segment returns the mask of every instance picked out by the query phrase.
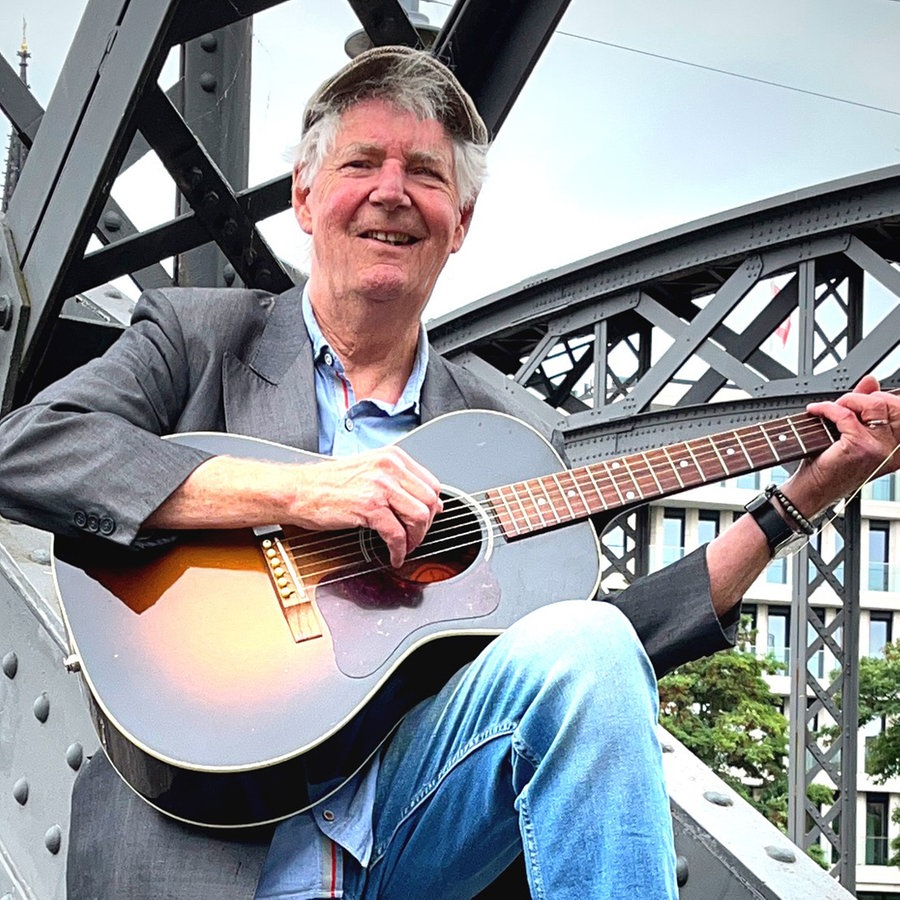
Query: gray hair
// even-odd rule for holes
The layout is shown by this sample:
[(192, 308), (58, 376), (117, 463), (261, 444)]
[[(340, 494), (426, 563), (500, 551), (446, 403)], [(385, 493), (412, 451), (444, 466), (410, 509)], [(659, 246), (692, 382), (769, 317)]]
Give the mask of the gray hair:
[(357, 85), (353, 91), (330, 97), (314, 108), (314, 120), (293, 150), (292, 160), (302, 186), (307, 189), (311, 187), (328, 153), (333, 149), (343, 113), (351, 107), (366, 100), (377, 99), (383, 100), (400, 111), (409, 113), (421, 120), (434, 119), (443, 125), (451, 140), (456, 186), (462, 208), (471, 207), (482, 186), (486, 172), (487, 144), (477, 143), (455, 133), (450, 105), (442, 84), (436, 80), (431, 72), (418, 70), (414, 64), (397, 64), (375, 81), (365, 81)]

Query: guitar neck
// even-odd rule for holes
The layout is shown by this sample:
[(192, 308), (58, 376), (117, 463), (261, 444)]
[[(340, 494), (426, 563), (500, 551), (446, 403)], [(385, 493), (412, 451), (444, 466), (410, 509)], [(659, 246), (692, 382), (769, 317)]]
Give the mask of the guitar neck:
[(505, 536), (515, 538), (585, 518), (779, 464), (798, 460), (822, 451), (838, 439), (837, 429), (829, 422), (805, 412), (780, 419), (676, 443), (654, 450), (629, 455), (495, 488), (487, 492), (487, 499)]

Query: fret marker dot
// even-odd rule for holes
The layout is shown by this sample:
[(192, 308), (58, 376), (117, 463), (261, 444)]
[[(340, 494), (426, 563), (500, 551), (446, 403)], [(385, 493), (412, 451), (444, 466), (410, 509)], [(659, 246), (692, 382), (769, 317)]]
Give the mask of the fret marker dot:
[(626, 498), (629, 499), (634, 499), (636, 495), (634, 491), (627, 491), (626, 494)]
[(614, 469), (618, 468), (620, 465), (619, 463), (614, 461), (611, 466)]
[(538, 499), (538, 505), (545, 505), (546, 503), (546, 499), (542, 497), (541, 497), (539, 498)]
[(734, 450), (733, 448), (729, 447), (726, 451), (726, 455), (733, 455), (735, 451)]
[(681, 460), (679, 464), (681, 466), (680, 467), (684, 468), (688, 466), (688, 464), (686, 460)]
[(781, 434), (778, 435), (778, 440), (780, 441), (784, 441), (787, 439), (786, 436), (787, 435)]

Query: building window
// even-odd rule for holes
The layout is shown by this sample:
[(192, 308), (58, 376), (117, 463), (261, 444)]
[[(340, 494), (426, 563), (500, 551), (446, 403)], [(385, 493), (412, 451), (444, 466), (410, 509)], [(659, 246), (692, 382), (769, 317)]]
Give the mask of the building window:
[(767, 646), (768, 652), (772, 654), (778, 662), (783, 663), (786, 668), (789, 664), (790, 610), (789, 607), (776, 607), (770, 606), (768, 610), (768, 627)]
[(873, 657), (884, 658), (884, 646), (892, 641), (892, 613), (888, 611), (872, 611), (869, 615), (869, 643), (868, 656)]
[(886, 726), (886, 717), (880, 717), (867, 722), (859, 729), (864, 738), (864, 771), (871, 776), (873, 773), (870, 763), (870, 751), (872, 740), (882, 733)]
[(766, 580), (768, 583), (781, 584), (786, 584), (788, 577), (788, 561), (787, 557), (782, 557), (777, 559), (773, 559), (767, 566), (766, 571)]
[(663, 566), (668, 565), (684, 556), (685, 550), (685, 513), (683, 509), (665, 508), (663, 518)]
[(701, 509), (698, 514), (698, 544), (705, 544), (710, 542), (719, 535), (719, 511)]
[(887, 865), (888, 855), (888, 795), (884, 793), (877, 793), (869, 792), (866, 798), (866, 848), (865, 861), (867, 865)]
[[(758, 612), (756, 604), (746, 603), (741, 604), (741, 625), (739, 633), (741, 637), (740, 649), (745, 652), (755, 652), (755, 637), (757, 629), (757, 622)], [(747, 634), (747, 639), (743, 638)]]
[(869, 540), (868, 544), (869, 554), (868, 589), (874, 591), (887, 591), (889, 587), (889, 521), (871, 520), (869, 524)]
[(878, 501), (892, 501), (895, 499), (894, 492), (894, 486), (895, 482), (893, 474), (887, 474), (875, 479), (870, 483), (871, 499)]
[(738, 488), (756, 490), (760, 489), (760, 472), (752, 472), (738, 476), (735, 480), (735, 486)]

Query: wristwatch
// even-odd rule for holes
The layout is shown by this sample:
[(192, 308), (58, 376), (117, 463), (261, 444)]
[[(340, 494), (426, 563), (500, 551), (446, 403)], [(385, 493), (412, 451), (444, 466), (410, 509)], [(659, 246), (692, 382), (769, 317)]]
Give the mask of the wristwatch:
[(754, 519), (766, 537), (771, 557), (775, 559), (788, 556), (801, 546), (809, 539), (805, 533), (795, 531), (779, 513), (774, 504), (771, 496), (767, 491), (759, 495), (745, 505), (745, 509)]

